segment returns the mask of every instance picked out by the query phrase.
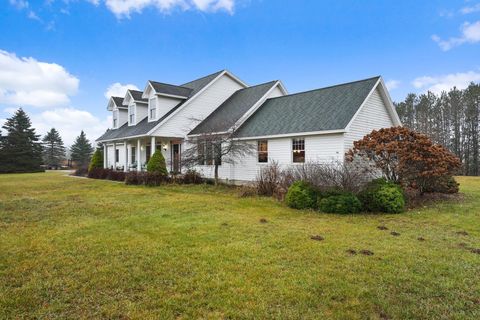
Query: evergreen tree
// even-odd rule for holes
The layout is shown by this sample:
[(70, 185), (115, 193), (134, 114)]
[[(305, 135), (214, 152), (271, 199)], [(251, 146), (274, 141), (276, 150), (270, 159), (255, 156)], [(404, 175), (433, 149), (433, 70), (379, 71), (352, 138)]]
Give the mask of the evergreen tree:
[(94, 149), (88, 140), (83, 130), (82, 130), (80, 134), (76, 139), (74, 143), (70, 148), (72, 161), (75, 161), (79, 167), (85, 168), (89, 165), (90, 158), (94, 150)]
[(59, 133), (54, 127), (44, 136), (43, 140), (43, 156), (44, 164), (49, 167), (53, 167), (57, 168), (60, 167), (61, 163), (65, 158), (65, 148), (63, 142)]
[(27, 114), (20, 108), (15, 113), (11, 118), (7, 119), (2, 128), (6, 130), (6, 136), (1, 136), (0, 151), (0, 172), (35, 172), (42, 171), (40, 166), (42, 162), (42, 148), (39, 142), (39, 136), (35, 134), (35, 129), (31, 127), (31, 122)]
[(103, 154), (102, 150), (97, 148), (97, 149), (94, 153), (91, 159), (88, 170), (91, 171), (92, 169), (99, 168), (103, 168)]

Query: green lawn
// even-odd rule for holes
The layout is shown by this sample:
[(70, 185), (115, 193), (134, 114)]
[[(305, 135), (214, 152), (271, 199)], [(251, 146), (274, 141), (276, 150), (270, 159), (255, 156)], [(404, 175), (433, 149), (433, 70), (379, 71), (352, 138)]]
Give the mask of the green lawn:
[[(469, 248), (480, 248), (480, 178), (459, 178), (465, 198), (464, 203), (445, 203), (396, 215), (366, 215), (344, 216), (292, 210), (269, 198), (239, 198), (233, 189), (208, 186), (170, 186), (155, 188), (128, 186), (118, 183), (66, 177), (60, 172), (0, 176), (0, 318), (26, 318), (203, 319), (318, 319), (327, 318), (350, 319), (480, 319), (480, 255)], [(373, 255), (349, 254), (348, 249), (373, 251)], [(323, 235), (324, 241), (311, 240), (312, 235)], [(376, 229), (381, 225), (389, 230)]]

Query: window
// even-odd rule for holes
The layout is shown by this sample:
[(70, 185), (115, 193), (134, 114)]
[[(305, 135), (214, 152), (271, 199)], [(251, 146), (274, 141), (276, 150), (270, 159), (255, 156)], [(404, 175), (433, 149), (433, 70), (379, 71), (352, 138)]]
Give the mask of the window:
[(209, 141), (197, 141), (198, 157), (198, 165), (212, 165), (216, 164), (221, 165), (222, 163), (222, 155), (221, 157), (222, 150), (220, 144), (216, 144)]
[(116, 149), (115, 152), (115, 162), (119, 162), (119, 149)]
[(150, 159), (151, 153), (151, 146), (146, 146), (146, 162), (147, 164)]
[(305, 161), (305, 140), (302, 138), (298, 139), (292, 139), (292, 151), (293, 155), (292, 159), (294, 163), (304, 163)]
[(258, 161), (260, 163), (267, 163), (268, 161), (268, 140), (259, 140), (257, 143)]
[(150, 120), (155, 120), (156, 118), (156, 100), (155, 98), (151, 98), (149, 101), (150, 116)]
[(213, 150), (211, 142), (206, 142), (205, 146), (206, 162), (207, 165), (213, 165)]
[(132, 145), (131, 150), (131, 162), (133, 165), (136, 161), (136, 147), (133, 147)]
[(116, 111), (113, 111), (113, 128), (117, 128), (118, 122), (118, 110), (114, 110)]
[(129, 124), (131, 125), (135, 124), (135, 107), (134, 105), (130, 105), (128, 111), (129, 109)]
[(206, 143), (198, 141), (200, 142), (197, 142), (198, 158), (198, 164), (201, 165), (205, 165), (205, 144)]

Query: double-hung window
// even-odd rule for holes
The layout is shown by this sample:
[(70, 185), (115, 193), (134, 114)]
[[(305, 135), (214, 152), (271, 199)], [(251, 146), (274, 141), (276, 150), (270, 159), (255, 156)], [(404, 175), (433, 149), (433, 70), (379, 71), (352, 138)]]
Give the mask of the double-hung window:
[(134, 164), (136, 161), (136, 147), (133, 147), (132, 145), (131, 150), (131, 164)]
[(129, 123), (130, 125), (134, 125), (135, 123), (135, 107), (134, 105), (130, 105), (128, 111), (129, 109)]
[(260, 140), (258, 141), (257, 142), (258, 161), (260, 163), (267, 163), (268, 161), (268, 140)]
[(116, 129), (118, 125), (118, 110), (114, 110), (113, 113), (113, 128)]
[(304, 138), (301, 138), (297, 139), (292, 139), (292, 161), (295, 163), (304, 163), (305, 161), (305, 142)]
[(149, 101), (150, 116), (150, 120), (155, 120), (156, 118), (156, 98), (151, 98)]

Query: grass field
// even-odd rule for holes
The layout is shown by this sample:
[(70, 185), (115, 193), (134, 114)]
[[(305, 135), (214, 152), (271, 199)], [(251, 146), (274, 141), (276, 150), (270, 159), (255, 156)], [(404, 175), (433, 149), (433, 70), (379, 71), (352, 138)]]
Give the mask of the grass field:
[[(239, 198), (233, 189), (208, 186), (171, 186), (150, 188), (68, 177), (59, 172), (0, 176), (0, 319), (17, 318), (206, 319), (318, 319), (327, 318), (352, 319), (480, 319), (480, 255), (470, 248), (480, 248), (480, 178), (459, 178), (465, 198), (464, 203), (443, 203), (397, 215), (332, 215), (287, 209), (283, 204), (267, 198)], [(311, 240), (311, 235), (322, 235), (323, 241)], [(374, 255), (362, 255), (359, 250), (370, 250)], [(389, 230), (379, 230), (377, 226), (386, 226)]]

